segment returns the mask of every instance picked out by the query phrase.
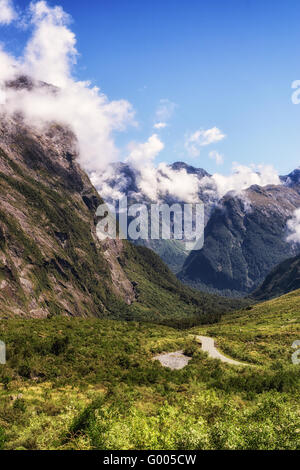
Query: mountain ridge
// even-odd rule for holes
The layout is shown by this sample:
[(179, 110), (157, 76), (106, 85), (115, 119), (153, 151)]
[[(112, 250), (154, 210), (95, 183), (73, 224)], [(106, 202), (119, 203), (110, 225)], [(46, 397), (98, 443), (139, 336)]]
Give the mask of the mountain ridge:
[(21, 116), (9, 117), (2, 114), (0, 125), (0, 317), (14, 316), (42, 318), (59, 315), (71, 316), (151, 320), (156, 322), (185, 320), (200, 321), (201, 316), (210, 315), (212, 320), (237, 304), (232, 301), (226, 302), (216, 297), (200, 294), (182, 285), (155, 254), (145, 248), (135, 248), (126, 241), (110, 240), (100, 244), (96, 234), (96, 209), (103, 201), (77, 162), (78, 154), (76, 138), (70, 129), (56, 123), (50, 123), (40, 129), (27, 125)]
[(286, 224), (296, 208), (300, 207), (300, 192), (286, 185), (278, 186), (271, 185), (265, 187), (253, 186), (245, 191), (246, 205), (245, 200), (230, 194), (226, 195), (214, 211), (205, 229), (205, 238), (203, 250), (191, 253), (185, 262), (183, 269), (179, 275), (180, 279), (195, 285), (210, 288), (215, 292), (227, 291), (241, 295), (246, 295), (258, 286), (273, 267), (285, 259), (296, 254), (298, 249), (286, 241), (287, 232)]

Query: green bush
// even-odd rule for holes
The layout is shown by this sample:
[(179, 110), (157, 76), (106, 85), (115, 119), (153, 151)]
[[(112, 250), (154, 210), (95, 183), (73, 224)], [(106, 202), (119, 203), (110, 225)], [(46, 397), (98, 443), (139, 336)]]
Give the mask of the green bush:
[(23, 413), (26, 411), (26, 403), (24, 399), (22, 398), (18, 398), (14, 401), (13, 405), (13, 409), (16, 410), (17, 410)]
[(6, 439), (5, 431), (4, 431), (3, 427), (0, 426), (0, 450), (3, 450), (4, 448), (4, 446)]
[(66, 352), (67, 349), (69, 344), (69, 339), (66, 335), (66, 337), (58, 338), (55, 339), (52, 344), (51, 349), (51, 353), (57, 356)]
[(27, 364), (23, 364), (19, 367), (18, 372), (18, 374), (22, 377), (28, 379), (30, 379), (31, 375), (31, 369)]

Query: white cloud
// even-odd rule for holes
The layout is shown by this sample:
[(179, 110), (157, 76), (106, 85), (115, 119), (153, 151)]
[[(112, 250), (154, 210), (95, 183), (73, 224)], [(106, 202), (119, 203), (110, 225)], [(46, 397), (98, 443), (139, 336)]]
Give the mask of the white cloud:
[(221, 130), (216, 127), (206, 130), (200, 129), (193, 133), (186, 136), (185, 147), (191, 157), (197, 157), (200, 155), (200, 151), (201, 147), (207, 146), (213, 143), (218, 142), (222, 140), (227, 136), (221, 132)]
[(157, 189), (158, 194), (164, 195), (168, 194), (176, 199), (181, 202), (182, 201), (191, 203), (199, 201), (198, 190), (199, 186), (199, 182), (197, 176), (192, 174), (188, 174), (185, 169), (181, 169), (176, 171), (169, 166), (165, 163), (159, 163), (157, 171), (157, 178), (158, 182)]
[(240, 194), (246, 189), (253, 185), (265, 186), (273, 184), (278, 186), (281, 182), (277, 172), (271, 165), (246, 166), (235, 163), (233, 165), (233, 173), (227, 176), (216, 173), (211, 176), (213, 177), (206, 177), (201, 180), (202, 189), (211, 188), (212, 183), (219, 199), (220, 199), (230, 191)]
[[(126, 161), (133, 169), (135, 173), (137, 187), (139, 188), (141, 198), (146, 197), (154, 201), (159, 200), (161, 196), (169, 195), (181, 201), (194, 202), (198, 200), (198, 180), (196, 176), (188, 173), (183, 169), (176, 171), (171, 168), (165, 163), (160, 163), (156, 168), (155, 160), (159, 154), (164, 148), (164, 144), (159, 138), (157, 134), (152, 134), (146, 142), (142, 143), (131, 143), (129, 147), (129, 155)], [(103, 196), (113, 199), (118, 199), (122, 194), (127, 182), (121, 174), (113, 173), (113, 170), (107, 170), (105, 173), (93, 175), (93, 182)], [(108, 182), (112, 180), (115, 182), (112, 189)]]
[(293, 213), (293, 218), (288, 221), (287, 224), (288, 231), (290, 232), (287, 238), (288, 243), (289, 242), (296, 243), (300, 243), (300, 209), (298, 209)]
[(143, 166), (153, 162), (153, 161), (159, 153), (164, 147), (164, 145), (157, 135), (158, 134), (153, 134), (148, 140), (147, 142), (143, 143), (132, 143), (129, 145), (130, 153), (127, 159), (128, 162), (132, 163), (135, 168), (143, 167)]
[(158, 190), (157, 186), (156, 169), (153, 163), (155, 159), (164, 147), (164, 145), (157, 135), (158, 134), (154, 134), (144, 143), (130, 143), (130, 153), (126, 161), (132, 165), (138, 171), (137, 176), (137, 183), (141, 191), (152, 200), (156, 199)]
[(155, 128), (153, 129), (158, 129), (156, 130), (162, 129), (166, 127), (167, 127), (167, 123), (163, 122), (157, 122), (159, 123), (155, 123), (153, 127)]
[(153, 127), (156, 129), (161, 129), (166, 127), (167, 125), (167, 121), (169, 121), (173, 115), (177, 105), (171, 101), (167, 99), (161, 99), (158, 107), (155, 114), (155, 122)]
[[(119, 159), (118, 150), (114, 144), (113, 131), (122, 130), (128, 125), (133, 123), (133, 111), (130, 103), (125, 100), (111, 101), (96, 87), (91, 87), (89, 82), (78, 82), (72, 76), (72, 68), (76, 61), (77, 53), (75, 36), (68, 26), (70, 18), (60, 6), (52, 8), (44, 1), (30, 4), (31, 23), (33, 28), (33, 32), (22, 57), (14, 59), (0, 49), (0, 83), (2, 110), (9, 113), (22, 112), (30, 125), (41, 126), (54, 121), (69, 126), (77, 136), (80, 153), (80, 161), (83, 167), (89, 172), (103, 169), (110, 162)], [(48, 82), (59, 87), (55, 92), (47, 87), (36, 86), (33, 90), (18, 90), (11, 88), (5, 89), (4, 84), (7, 79), (26, 73), (34, 79)]]
[[(229, 191), (243, 199), (246, 208), (250, 208), (248, 199), (245, 190), (253, 185), (265, 186), (271, 184), (277, 185), (281, 184), (278, 174), (272, 166), (259, 165), (250, 167), (234, 164), (232, 173), (227, 176), (216, 173), (211, 176), (200, 178), (195, 174), (187, 173), (185, 169), (175, 170), (165, 163), (161, 163), (155, 166), (155, 159), (163, 148), (163, 144), (155, 134), (142, 144), (132, 144), (130, 156), (127, 160), (135, 173), (136, 181), (139, 191), (137, 195), (140, 200), (147, 197), (154, 201), (158, 201), (168, 194), (178, 201), (187, 202), (198, 202), (203, 196), (206, 203), (212, 205), (217, 204)], [(103, 197), (117, 199), (124, 195), (127, 182), (123, 175), (117, 173), (114, 169), (105, 173), (101, 172), (94, 176), (93, 182)], [(109, 184), (114, 181), (112, 188)]]
[(0, 0), (0, 24), (10, 24), (17, 16), (16, 12), (14, 8), (12, 0)]
[[(91, 173), (91, 180), (93, 185), (100, 191), (101, 197), (105, 200), (111, 200), (115, 201), (122, 198), (124, 196), (128, 182), (128, 178), (120, 172), (118, 173), (116, 169), (112, 165), (108, 165), (102, 170)], [(114, 183), (113, 188), (108, 182), (113, 181)]]
[(209, 153), (209, 157), (215, 161), (217, 165), (222, 165), (224, 163), (224, 159), (223, 155), (216, 151), (212, 151)]
[(24, 71), (34, 77), (59, 87), (66, 87), (71, 77), (72, 67), (76, 62), (76, 58), (78, 54), (76, 48), (76, 39), (75, 34), (67, 27), (70, 22), (70, 18), (60, 6), (51, 7), (43, 0), (36, 3), (30, 3), (31, 22), (34, 28), (33, 34), (25, 50), (24, 63)]

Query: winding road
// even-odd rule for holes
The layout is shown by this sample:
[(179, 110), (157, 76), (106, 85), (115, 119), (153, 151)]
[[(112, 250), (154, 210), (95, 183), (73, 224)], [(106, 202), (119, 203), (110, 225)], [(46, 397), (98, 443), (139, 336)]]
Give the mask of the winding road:
[(197, 342), (201, 344), (202, 348), (202, 350), (208, 353), (209, 357), (217, 359), (225, 363), (241, 366), (250, 366), (250, 364), (242, 363), (229, 358), (225, 356), (218, 351), (215, 346), (215, 342), (213, 338), (202, 336), (196, 336), (195, 338)]
[[(251, 366), (251, 364), (243, 363), (232, 359), (225, 356), (217, 350), (215, 346), (215, 342), (213, 338), (202, 336), (193, 336), (196, 342), (200, 344), (203, 351), (208, 353), (208, 356), (211, 358), (218, 359), (224, 363), (239, 366)], [(177, 352), (164, 353), (160, 354), (152, 359), (154, 360), (158, 360), (163, 367), (169, 368), (173, 370), (177, 370), (182, 369), (187, 366), (192, 357), (185, 356), (183, 351), (175, 351)]]

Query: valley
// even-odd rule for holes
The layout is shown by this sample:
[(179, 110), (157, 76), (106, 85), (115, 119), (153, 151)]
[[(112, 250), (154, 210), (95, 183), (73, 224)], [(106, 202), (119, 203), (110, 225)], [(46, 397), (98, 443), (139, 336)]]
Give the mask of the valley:
[[(266, 292), (272, 291), (273, 276), (283, 292), (291, 286), (292, 293), (260, 304), (253, 298), (232, 298), (199, 291), (181, 283), (153, 250), (124, 240), (99, 241), (96, 235), (96, 207), (103, 201), (77, 162), (76, 137), (68, 129), (53, 124), (42, 132), (31, 128), (19, 117), (1, 122), (0, 181), (0, 245), (1, 249), (0, 280), (0, 336), (6, 347), (7, 363), (0, 368), (0, 447), (4, 449), (38, 450), (43, 449), (76, 450), (103, 449), (298, 449), (299, 409), (299, 368), (291, 362), (291, 346), (299, 337), (300, 294), (296, 284), (275, 274), (266, 280)], [(274, 194), (291, 208), (297, 204), (297, 192), (272, 188), (250, 190), (272, 199)], [(172, 370), (152, 358), (181, 350), (186, 366)], [(228, 197), (226, 204), (233, 208), (239, 207), (239, 217), (232, 216), (238, 228), (249, 218), (250, 227), (256, 212), (244, 215), (239, 201)], [(293, 280), (296, 260), (287, 263)], [(204, 352), (194, 338), (203, 340)], [(211, 271), (205, 267), (206, 278), (210, 279)], [(207, 228), (215, 218), (212, 212)], [(29, 86), (23, 80), (17, 86)], [(226, 216), (226, 224), (231, 227), (230, 219)], [(192, 254), (184, 263), (189, 266)]]
[[(202, 326), (180, 331), (167, 327), (145, 323), (90, 319), (71, 319), (60, 317), (42, 320), (9, 319), (0, 321), (1, 335), (7, 344), (8, 356), (7, 365), (0, 369), (0, 432), (2, 447), (9, 449), (179, 449), (299, 449), (299, 367), (291, 363), (292, 344), (299, 336), (300, 293), (297, 291), (281, 298), (257, 305), (250, 310), (243, 310), (224, 316), (220, 324)], [(238, 367), (209, 358), (191, 337), (202, 335), (214, 337), (218, 348), (228, 356), (238, 361), (250, 363), (258, 367)], [(187, 366), (180, 370), (169, 370), (151, 359), (158, 354), (179, 350), (191, 358)]]
[[(0, 0), (0, 452), (39, 462), (43, 459), (78, 464), (79, 459), (92, 468), (102, 464), (144, 465), (203, 464), (203, 451), (300, 451), (300, 213), (299, 106), (294, 91), (299, 88), (297, 55), (293, 54), (299, 33), (300, 1), (239, 0), (189, 1), (122, 0), (81, 2), (37, 0)], [(220, 453), (208, 453), (210, 466)]]

